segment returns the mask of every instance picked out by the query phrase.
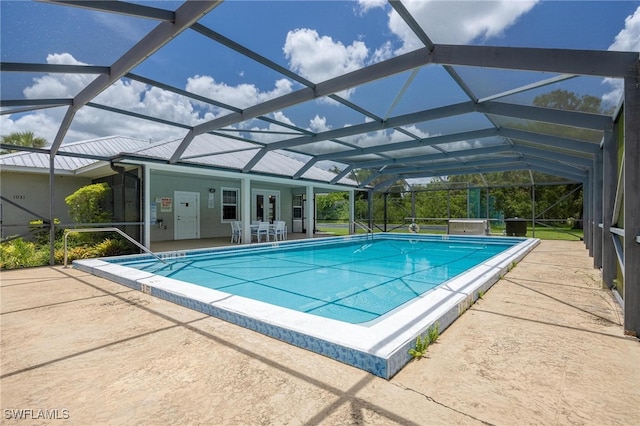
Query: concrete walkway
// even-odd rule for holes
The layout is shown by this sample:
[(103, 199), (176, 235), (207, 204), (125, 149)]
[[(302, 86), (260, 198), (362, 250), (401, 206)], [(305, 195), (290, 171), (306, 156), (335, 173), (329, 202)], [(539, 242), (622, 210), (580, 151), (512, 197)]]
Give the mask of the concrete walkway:
[[(623, 335), (621, 311), (609, 292), (599, 288), (598, 275), (582, 243), (544, 241), (477, 302), (430, 347), (427, 358), (411, 362), (389, 382), (329, 359), (73, 269), (47, 267), (1, 272), (1, 394), (2, 424), (149, 425), (358, 425), (528, 425), (640, 425), (640, 344), (638, 339)], [(15, 416), (28, 417), (29, 421), (14, 421)], [(44, 420), (49, 415), (63, 420)]]

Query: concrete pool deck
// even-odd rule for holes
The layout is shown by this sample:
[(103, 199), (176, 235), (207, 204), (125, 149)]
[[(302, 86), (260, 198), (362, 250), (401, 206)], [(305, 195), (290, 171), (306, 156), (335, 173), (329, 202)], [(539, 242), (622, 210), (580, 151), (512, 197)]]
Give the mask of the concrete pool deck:
[(1, 360), (0, 387), (3, 424), (18, 424), (10, 416), (56, 415), (67, 420), (35, 420), (27, 424), (206, 424), (210, 425), (263, 424), (377, 424), (381, 425), (470, 424), (563, 424), (628, 425), (640, 422), (640, 341), (623, 334), (621, 311), (609, 291), (599, 288), (599, 275), (581, 242), (543, 241), (535, 249), (441, 335), (424, 359), (411, 362), (389, 381), (328, 358), (79, 271), (58, 266), (1, 272)]

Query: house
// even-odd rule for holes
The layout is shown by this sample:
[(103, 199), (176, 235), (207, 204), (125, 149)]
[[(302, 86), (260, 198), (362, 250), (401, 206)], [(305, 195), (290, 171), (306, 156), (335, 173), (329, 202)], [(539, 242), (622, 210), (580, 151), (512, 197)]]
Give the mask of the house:
[[(65, 144), (54, 158), (52, 186), (49, 155), (42, 152), (17, 152), (0, 156), (2, 238), (28, 232), (28, 221), (53, 217), (60, 220), (62, 226), (72, 225), (64, 199), (78, 189), (92, 183), (107, 182), (111, 189), (109, 205), (115, 224), (148, 247), (150, 242), (231, 236), (231, 221), (239, 220), (243, 222), (284, 220), (288, 225), (289, 232), (305, 232), (311, 236), (314, 228), (314, 206), (314, 194), (348, 190), (352, 202), (357, 183), (318, 167), (310, 167), (297, 179), (290, 178), (303, 168), (304, 162), (272, 150), (256, 165), (251, 173), (243, 173), (242, 169), (258, 149), (254, 144), (222, 138), (207, 133), (195, 138), (178, 163), (168, 161), (182, 139), (156, 143), (123, 136), (113, 136)], [(243, 229), (243, 241), (250, 241), (249, 226)]]

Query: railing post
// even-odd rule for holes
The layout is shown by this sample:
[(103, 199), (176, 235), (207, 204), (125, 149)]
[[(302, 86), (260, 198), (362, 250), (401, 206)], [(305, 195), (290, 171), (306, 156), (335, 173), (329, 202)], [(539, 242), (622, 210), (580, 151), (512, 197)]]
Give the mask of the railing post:
[(145, 252), (151, 255), (158, 260), (166, 264), (167, 262), (158, 256), (146, 247), (135, 240), (117, 228), (110, 227), (108, 228), (85, 228), (69, 230), (65, 231), (64, 238), (64, 263), (63, 265), (66, 269), (68, 256), (67, 255), (67, 239), (68, 235), (72, 232), (115, 232), (117, 233), (141, 249)]

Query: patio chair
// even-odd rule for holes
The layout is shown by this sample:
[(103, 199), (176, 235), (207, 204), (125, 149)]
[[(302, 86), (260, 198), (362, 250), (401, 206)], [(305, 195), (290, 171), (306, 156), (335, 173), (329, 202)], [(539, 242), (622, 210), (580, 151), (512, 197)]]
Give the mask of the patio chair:
[(242, 236), (241, 223), (237, 221), (232, 221), (231, 224), (232, 233), (231, 234), (231, 243), (237, 242), (239, 245), (241, 242)]
[(257, 242), (260, 243), (261, 241), (261, 236), (264, 235), (266, 239), (266, 241), (269, 241), (269, 229), (270, 227), (268, 222), (260, 222), (258, 226), (256, 227), (252, 227), (251, 232), (252, 240), (253, 242), (253, 236), (256, 236)]
[(274, 237), (274, 241), (278, 241), (279, 239), (283, 241), (285, 239), (286, 231), (286, 225), (284, 221), (276, 221), (274, 225), (270, 228), (269, 235)]

